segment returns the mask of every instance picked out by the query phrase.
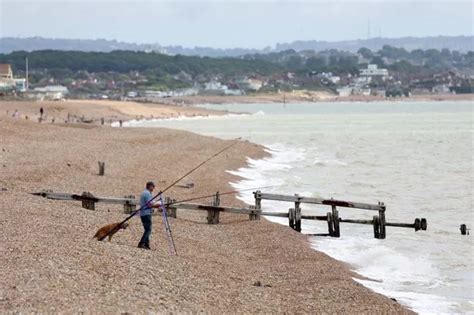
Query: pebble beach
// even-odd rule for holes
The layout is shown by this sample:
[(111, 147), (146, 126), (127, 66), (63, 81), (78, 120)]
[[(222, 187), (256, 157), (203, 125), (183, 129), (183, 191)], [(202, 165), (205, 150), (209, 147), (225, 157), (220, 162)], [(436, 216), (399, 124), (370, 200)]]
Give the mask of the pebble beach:
[[(8, 313), (206, 313), (368, 313), (413, 313), (388, 297), (376, 293), (352, 280), (358, 276), (346, 265), (312, 249), (305, 236), (286, 227), (265, 220), (251, 221), (244, 215), (221, 214), (221, 224), (208, 226), (205, 211), (178, 211), (177, 219), (169, 218), (178, 254), (170, 257), (160, 216), (154, 216), (150, 251), (136, 248), (142, 232), (141, 220), (133, 218), (128, 229), (119, 231), (110, 242), (91, 239), (99, 227), (125, 219), (122, 206), (97, 203), (95, 211), (82, 208), (80, 202), (49, 200), (29, 193), (44, 190), (80, 194), (86, 190), (97, 196), (118, 197), (129, 195), (139, 196), (148, 180), (153, 180), (160, 190), (232, 142), (186, 132), (162, 128), (113, 128), (107, 125), (62, 122), (68, 112), (96, 120), (106, 116), (124, 120), (150, 116), (163, 118), (184, 115), (223, 114), (185, 106), (151, 106), (135, 103), (122, 105), (105, 102), (54, 102), (44, 103), (0, 101), (0, 261), (0, 313)], [(246, 166), (247, 158), (258, 159), (267, 156), (262, 146), (240, 140), (236, 145), (183, 180), (195, 184), (191, 189), (174, 187), (167, 192), (167, 196), (180, 199), (233, 190), (229, 183), (239, 179), (226, 171)], [(49, 116), (59, 117), (55, 123), (34, 120), (41, 105)], [(221, 206), (244, 206), (234, 195), (221, 196)], [(9, 115), (15, 108), (32, 119), (13, 118)], [(105, 161), (105, 176), (98, 176), (98, 161)]]

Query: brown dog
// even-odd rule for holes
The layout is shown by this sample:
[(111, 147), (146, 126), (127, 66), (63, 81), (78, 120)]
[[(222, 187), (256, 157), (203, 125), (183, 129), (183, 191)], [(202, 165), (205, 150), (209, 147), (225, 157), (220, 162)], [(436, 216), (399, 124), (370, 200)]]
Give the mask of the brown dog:
[[(124, 223), (120, 225), (120, 222), (116, 223), (114, 223), (101, 227), (96, 233), (93, 238), (97, 238), (99, 240), (103, 239), (107, 234), (110, 242), (113, 235), (121, 229), (126, 229), (129, 225), (128, 223)], [(109, 232), (114, 231), (111, 233)]]

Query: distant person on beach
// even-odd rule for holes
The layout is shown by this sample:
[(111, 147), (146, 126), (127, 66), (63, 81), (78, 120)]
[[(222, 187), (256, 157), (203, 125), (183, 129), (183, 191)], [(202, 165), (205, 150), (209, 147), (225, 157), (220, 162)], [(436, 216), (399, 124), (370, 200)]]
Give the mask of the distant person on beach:
[(40, 109), (40, 116), (42, 119), (44, 112), (44, 110), (42, 106)]
[(146, 188), (140, 197), (140, 217), (143, 225), (144, 231), (143, 235), (138, 245), (138, 248), (146, 249), (150, 249), (149, 243), (149, 239), (151, 234), (152, 228), (152, 218), (153, 208), (159, 208), (159, 205), (154, 204), (150, 203), (151, 199), (153, 198), (152, 193), (156, 185), (150, 181), (146, 183)]
[(17, 109), (16, 108), (12, 116), (14, 118), (18, 118), (19, 117), (19, 113)]

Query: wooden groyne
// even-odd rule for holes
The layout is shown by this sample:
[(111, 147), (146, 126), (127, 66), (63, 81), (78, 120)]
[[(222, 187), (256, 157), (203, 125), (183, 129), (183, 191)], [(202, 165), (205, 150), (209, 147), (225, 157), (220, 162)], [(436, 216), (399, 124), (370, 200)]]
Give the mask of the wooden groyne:
[(43, 191), (36, 193), (31, 193), (34, 195), (41, 196), (50, 199), (54, 200), (77, 201), (81, 201), (83, 208), (91, 210), (95, 210), (95, 204), (98, 203), (119, 204), (123, 205), (125, 214), (135, 210), (137, 203), (133, 195), (124, 196), (123, 198), (105, 197), (95, 197), (92, 193), (88, 192), (84, 192), (81, 194), (57, 193), (53, 192), (49, 190), (50, 191)]
[[(263, 193), (258, 191), (254, 192), (255, 202), (255, 208), (261, 210), (262, 208), (262, 200), (268, 200), (288, 202), (294, 203), (294, 207), (288, 209), (288, 213), (276, 212), (269, 212), (261, 211), (260, 214), (267, 216), (288, 217), (289, 221), (289, 226), (301, 233), (301, 220), (313, 220), (326, 221), (328, 228), (328, 234), (313, 234), (316, 235), (325, 235), (333, 237), (340, 237), (341, 233), (340, 224), (343, 223), (362, 224), (373, 225), (374, 238), (381, 239), (386, 239), (386, 226), (406, 228), (413, 228), (415, 231), (427, 229), (427, 220), (424, 218), (416, 218), (413, 223), (386, 222), (386, 207), (384, 203), (372, 204), (330, 199), (304, 197), (297, 195), (284, 195)], [(350, 208), (362, 210), (375, 211), (379, 213), (373, 216), (372, 220), (343, 219), (339, 215), (337, 208)], [(302, 215), (301, 204), (312, 204), (323, 205), (331, 207), (331, 212), (327, 212), (326, 215)]]
[[(165, 201), (168, 206), (168, 213), (170, 217), (177, 218), (178, 209), (185, 210), (207, 211), (207, 218), (208, 224), (219, 224), (219, 212), (226, 212), (236, 214), (248, 215), (250, 220), (259, 220), (262, 215), (288, 218), (289, 226), (300, 233), (302, 220), (326, 221), (329, 233), (309, 234), (322, 236), (341, 237), (341, 223), (372, 225), (375, 239), (386, 239), (386, 227), (412, 228), (416, 231), (427, 229), (427, 220), (423, 218), (416, 218), (413, 223), (386, 222), (386, 207), (384, 203), (372, 204), (331, 199), (313, 198), (296, 195), (287, 195), (263, 193), (259, 191), (254, 191), (255, 205), (243, 208), (220, 206), (220, 196), (218, 191), (210, 204), (183, 203), (167, 197)], [(78, 194), (56, 193), (49, 191), (43, 191), (35, 194), (49, 199), (60, 200), (82, 201), (82, 208), (95, 210), (95, 203), (122, 204), (125, 213), (130, 213), (136, 209), (138, 204), (133, 194), (122, 198), (98, 197), (89, 192)], [(349, 208), (377, 212), (371, 220), (345, 219), (340, 217), (338, 208)], [(294, 207), (289, 208), (287, 212), (275, 212), (263, 211), (262, 200), (269, 200), (294, 203)], [(314, 204), (328, 206), (332, 210), (324, 215), (307, 215), (302, 213), (302, 204)]]

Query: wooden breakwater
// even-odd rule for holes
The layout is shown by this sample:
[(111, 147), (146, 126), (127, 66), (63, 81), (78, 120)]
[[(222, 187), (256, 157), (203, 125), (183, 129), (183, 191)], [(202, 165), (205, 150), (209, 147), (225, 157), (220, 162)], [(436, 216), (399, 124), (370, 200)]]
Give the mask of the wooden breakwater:
[[(176, 219), (178, 210), (190, 210), (207, 211), (207, 218), (208, 224), (219, 224), (219, 216), (221, 211), (235, 214), (248, 215), (250, 220), (259, 220), (262, 215), (288, 218), (288, 225), (300, 233), (302, 220), (326, 221), (328, 233), (309, 234), (322, 236), (341, 237), (341, 223), (372, 225), (375, 239), (386, 239), (386, 227), (412, 228), (416, 231), (427, 229), (427, 220), (423, 218), (416, 218), (413, 223), (386, 222), (386, 207), (384, 203), (371, 204), (332, 199), (313, 198), (296, 195), (287, 195), (263, 193), (259, 191), (254, 192), (255, 205), (243, 208), (220, 206), (220, 196), (218, 191), (210, 204), (183, 203), (167, 197), (165, 201), (168, 206), (168, 215)], [(89, 192), (84, 192), (80, 194), (56, 193), (48, 190), (33, 194), (50, 199), (61, 200), (81, 201), (83, 208), (95, 210), (95, 203), (123, 204), (124, 213), (130, 213), (137, 209), (137, 201), (133, 195), (129, 195), (122, 198), (98, 197)], [(378, 212), (370, 220), (354, 219), (345, 219), (340, 217), (338, 208), (348, 208)], [(289, 202), (295, 204), (286, 212), (273, 212), (265, 211), (262, 206), (262, 200)], [(302, 204), (310, 204), (321, 205), (330, 207), (331, 211), (323, 215), (315, 215), (303, 214)]]

